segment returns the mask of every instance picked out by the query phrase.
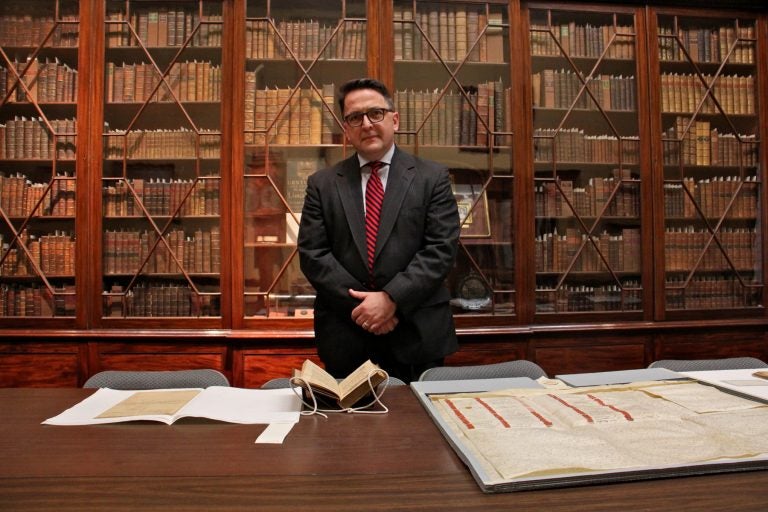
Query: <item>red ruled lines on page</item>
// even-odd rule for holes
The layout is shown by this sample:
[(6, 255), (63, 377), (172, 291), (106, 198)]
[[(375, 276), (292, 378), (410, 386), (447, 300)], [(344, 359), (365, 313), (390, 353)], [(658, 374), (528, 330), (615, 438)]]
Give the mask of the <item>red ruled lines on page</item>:
[(627, 421), (635, 421), (631, 414), (627, 411), (619, 408), (613, 405), (605, 403), (604, 401), (599, 398), (593, 395), (589, 394), (587, 396), (594, 401), (603, 407), (607, 407), (623, 415)]
[[(512, 428), (506, 420), (501, 414), (482, 398), (477, 397), (474, 400), (490, 413), (504, 428)], [(527, 409), (529, 413), (539, 420), (544, 426), (549, 427), (553, 426), (553, 423), (533, 408), (523, 400), (517, 397), (514, 397), (515, 400)], [(464, 424), (467, 429), (474, 429), (475, 425), (466, 417), (453, 401), (449, 399), (446, 403), (459, 420)]]
[(585, 418), (588, 423), (594, 423), (594, 419), (590, 415), (573, 405), (569, 403), (560, 397), (552, 394), (547, 395), (556, 400), (567, 407), (573, 410), (580, 415)]
[(552, 427), (553, 423), (546, 418), (540, 413), (534, 409), (528, 404), (521, 399), (517, 397), (514, 398), (520, 403), (534, 416), (547, 427)]
[(457, 417), (465, 426), (469, 430), (476, 428), (474, 426), (458, 408), (451, 399), (446, 400), (447, 404)]

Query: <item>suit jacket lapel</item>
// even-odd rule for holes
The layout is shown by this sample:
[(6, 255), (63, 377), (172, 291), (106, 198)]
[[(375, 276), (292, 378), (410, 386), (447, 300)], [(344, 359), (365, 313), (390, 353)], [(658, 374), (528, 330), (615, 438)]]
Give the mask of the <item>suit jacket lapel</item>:
[(400, 151), (396, 148), (388, 173), (387, 183), (378, 232), (376, 250), (377, 255), (391, 234), (408, 189), (414, 177), (414, 163), (408, 156)]
[(361, 190), (361, 176), (357, 154), (353, 155), (342, 163), (337, 174), (336, 187), (356, 246), (363, 261), (367, 262), (367, 253), (365, 235), (364, 205)]

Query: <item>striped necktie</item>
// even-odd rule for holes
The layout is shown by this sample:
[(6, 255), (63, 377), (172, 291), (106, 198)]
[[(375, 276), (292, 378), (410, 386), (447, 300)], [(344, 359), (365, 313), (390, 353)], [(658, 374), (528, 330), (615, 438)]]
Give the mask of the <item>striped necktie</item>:
[(378, 173), (383, 164), (377, 161), (369, 163), (371, 170), (371, 175), (366, 185), (365, 200), (365, 218), (366, 240), (369, 272), (373, 277), (373, 265), (376, 245), (376, 241), (380, 218), (382, 204), (384, 195), (384, 191), (382, 183)]

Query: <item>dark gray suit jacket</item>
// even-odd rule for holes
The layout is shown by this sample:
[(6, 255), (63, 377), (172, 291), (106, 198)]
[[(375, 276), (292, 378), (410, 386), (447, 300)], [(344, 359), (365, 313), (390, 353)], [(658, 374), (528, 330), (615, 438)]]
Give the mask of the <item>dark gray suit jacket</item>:
[(455, 351), (458, 346), (449, 303), (450, 294), (443, 284), (455, 260), (460, 229), (458, 211), (447, 170), (437, 163), (418, 159), (396, 148), (390, 166), (380, 222), (374, 265), (375, 289), (386, 291), (397, 304), (399, 323), (394, 331), (384, 336), (372, 336), (351, 321), (351, 311), (360, 302), (348, 295), (348, 289), (369, 290), (363, 201), (359, 164), (357, 154), (331, 167), (309, 176), (298, 241), (301, 269), (317, 292), (315, 304), (315, 331), (319, 355), (326, 365), (335, 368), (349, 365), (351, 371), (364, 361), (365, 343), (387, 343), (399, 362), (416, 364), (437, 359)]

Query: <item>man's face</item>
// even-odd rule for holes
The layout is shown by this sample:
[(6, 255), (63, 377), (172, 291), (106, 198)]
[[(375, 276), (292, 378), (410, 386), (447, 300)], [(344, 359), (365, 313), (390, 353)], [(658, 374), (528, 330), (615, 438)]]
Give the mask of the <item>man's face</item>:
[[(363, 116), (361, 125), (356, 127), (344, 122), (345, 135), (361, 156), (368, 160), (379, 160), (394, 143), (394, 133), (399, 127), (399, 114), (395, 112), (387, 112), (383, 120), (377, 123), (371, 123), (367, 116)], [(344, 117), (355, 112), (360, 113), (375, 108), (388, 109), (387, 102), (381, 94), (371, 89), (358, 89), (347, 94), (345, 98), (345, 108), (343, 113)]]

